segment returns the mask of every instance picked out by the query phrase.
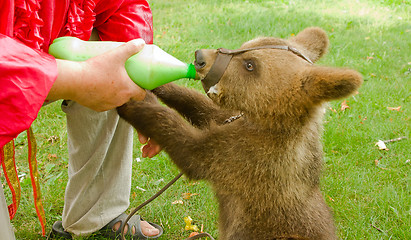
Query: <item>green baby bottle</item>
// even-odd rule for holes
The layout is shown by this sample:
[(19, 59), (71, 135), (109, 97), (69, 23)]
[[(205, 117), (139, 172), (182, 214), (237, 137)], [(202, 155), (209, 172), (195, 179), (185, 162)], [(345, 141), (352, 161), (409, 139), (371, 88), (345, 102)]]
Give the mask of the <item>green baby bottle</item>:
[[(136, 84), (145, 89), (151, 90), (161, 85), (183, 78), (189, 78), (194, 79), (196, 76), (196, 71), (193, 64), (187, 64), (179, 60), (167, 53), (157, 46), (152, 44), (146, 44), (142, 50), (128, 59), (125, 64), (125, 68), (129, 76)], [(61, 37), (56, 39), (55, 39), (49, 48), (49, 54), (59, 59), (62, 59), (76, 61), (84, 61), (90, 58), (101, 54), (107, 51), (115, 48), (125, 43), (122, 42), (100, 41), (84, 41), (75, 37)]]

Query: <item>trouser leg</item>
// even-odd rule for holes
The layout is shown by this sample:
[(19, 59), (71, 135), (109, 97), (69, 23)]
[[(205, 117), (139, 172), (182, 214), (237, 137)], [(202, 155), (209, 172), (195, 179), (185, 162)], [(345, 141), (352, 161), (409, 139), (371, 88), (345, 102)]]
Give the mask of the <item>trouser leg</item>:
[(0, 239), (3, 240), (14, 240), (15, 238), (14, 233), (10, 220), (8, 211), (8, 207), (6, 202), (2, 185), (1, 180), (0, 183), (0, 234)]
[(62, 107), (67, 117), (68, 144), (69, 156), (69, 179), (66, 189), (63, 216), (63, 226), (65, 230), (76, 235), (87, 235), (100, 229), (127, 209), (129, 204), (131, 181), (133, 128), (117, 115), (116, 109), (99, 113), (71, 101), (64, 101)]

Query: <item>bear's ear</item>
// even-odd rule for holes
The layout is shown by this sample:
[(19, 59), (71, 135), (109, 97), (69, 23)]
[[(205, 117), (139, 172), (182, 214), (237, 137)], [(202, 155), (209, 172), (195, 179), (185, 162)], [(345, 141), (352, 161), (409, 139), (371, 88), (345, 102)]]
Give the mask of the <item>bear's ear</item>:
[(312, 102), (317, 103), (333, 100), (346, 97), (352, 94), (359, 88), (362, 83), (362, 76), (357, 72), (353, 70), (347, 69), (329, 67), (315, 66), (311, 66), (304, 72), (303, 83), (302, 88), (308, 95)]
[(329, 42), (328, 38), (324, 30), (320, 28), (316, 27), (311, 27), (305, 29), (289, 40), (296, 48), (304, 52), (307, 57), (312, 61), (315, 62), (325, 54), (328, 48)]

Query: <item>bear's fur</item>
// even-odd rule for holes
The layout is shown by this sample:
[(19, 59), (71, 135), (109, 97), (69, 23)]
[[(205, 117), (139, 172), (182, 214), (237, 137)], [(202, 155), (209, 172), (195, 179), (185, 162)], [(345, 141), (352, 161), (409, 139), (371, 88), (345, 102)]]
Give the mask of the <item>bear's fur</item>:
[[(325, 102), (349, 96), (359, 88), (362, 82), (361, 75), (352, 70), (312, 65), (289, 50), (260, 49), (238, 54), (233, 57), (220, 81), (208, 98), (198, 92), (172, 84), (168, 84), (153, 90), (154, 94), (171, 108), (160, 105), (151, 94), (147, 95), (146, 100), (141, 102), (131, 101), (118, 109), (120, 116), (132, 124), (138, 131), (154, 140), (167, 152), (174, 163), (191, 179), (204, 179), (212, 183), (219, 205), (219, 239), (224, 240), (242, 239), (246, 240), (303, 239), (337, 239), (331, 212), (326, 204), (320, 191), (320, 177), (322, 165), (322, 147), (320, 139)], [(282, 45), (294, 47), (314, 62), (326, 52), (328, 45), (328, 39), (324, 31), (318, 28), (309, 28), (288, 40), (273, 38), (258, 38), (242, 44), (241, 49), (264, 45)], [(207, 74), (216, 57), (217, 50), (201, 50), (201, 65), (197, 63), (197, 73), (202, 78)], [(243, 112), (243, 117), (229, 123), (224, 123), (226, 119)], [(247, 70), (245, 65), (250, 62), (254, 65), (252, 71)]]

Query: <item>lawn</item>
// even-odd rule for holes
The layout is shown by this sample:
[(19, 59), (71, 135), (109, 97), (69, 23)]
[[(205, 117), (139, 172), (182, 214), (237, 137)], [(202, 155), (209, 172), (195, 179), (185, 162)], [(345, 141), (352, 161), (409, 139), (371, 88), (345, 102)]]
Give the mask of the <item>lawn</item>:
[[(316, 64), (356, 69), (363, 75), (364, 83), (356, 95), (347, 99), (330, 103), (324, 119), (324, 172), (321, 185), (327, 203), (333, 210), (339, 237), (343, 239), (411, 239), (411, 152), (410, 148), (411, 52), (411, 2), (399, 0), (310, 0), (241, 1), (237, 0), (150, 0), (154, 18), (154, 42), (169, 53), (186, 62), (193, 62), (195, 49), (224, 47), (231, 49), (237, 49), (243, 42), (259, 36), (273, 36), (287, 38), (310, 26), (319, 26), (326, 31), (330, 39), (329, 53)], [(43, 108), (33, 125), (38, 145), (38, 158), (41, 177), (41, 187), (47, 219), (47, 232), (51, 229), (53, 222), (61, 219), (67, 175), (68, 156), (65, 116), (58, 101)], [(212, 191), (207, 183), (202, 181), (196, 182), (183, 178), (152, 203), (139, 212), (145, 219), (161, 224), (166, 232), (160, 239), (184, 239), (191, 233), (184, 230), (184, 217), (190, 216), (197, 225), (218, 238), (217, 222), (218, 208)], [(164, 152), (151, 159), (140, 158), (139, 145), (135, 142), (131, 203), (130, 209), (140, 204), (161, 188), (179, 172)], [(37, 220), (34, 208), (27, 164), (27, 139), (21, 134), (16, 141), (19, 174), (28, 174), (21, 179), (22, 191), (21, 205), (12, 223), (15, 229), (17, 239), (42, 239), (40, 225)], [(386, 143), (388, 150), (379, 150), (375, 143), (379, 140), (395, 139), (405, 137), (399, 141)], [(192, 88), (201, 89), (201, 83), (180, 79), (177, 83)], [(6, 196), (10, 201), (10, 193), (5, 186)]]

